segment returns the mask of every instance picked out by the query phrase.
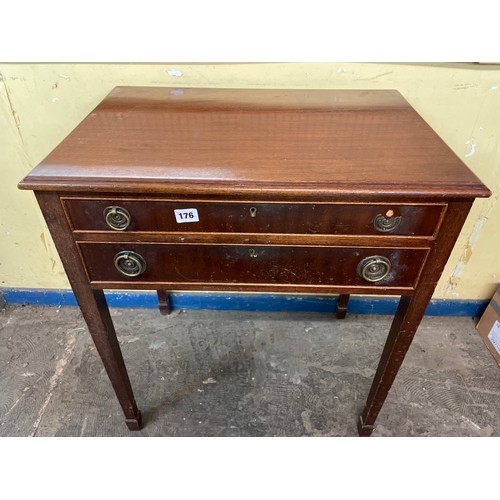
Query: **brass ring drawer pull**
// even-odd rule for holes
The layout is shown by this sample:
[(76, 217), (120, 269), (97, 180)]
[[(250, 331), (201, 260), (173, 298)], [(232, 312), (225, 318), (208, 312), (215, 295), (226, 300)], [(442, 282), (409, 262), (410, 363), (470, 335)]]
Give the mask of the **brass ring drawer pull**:
[(135, 252), (129, 251), (121, 251), (115, 255), (114, 264), (117, 270), (122, 274), (129, 277), (134, 277), (139, 275), (145, 272), (146, 268), (146, 263), (143, 257), (139, 254)]
[(386, 257), (380, 256), (371, 256), (364, 259), (358, 264), (357, 269), (358, 275), (364, 279), (369, 282), (377, 282), (382, 280), (387, 277), (387, 276), (391, 270), (391, 262)]
[(399, 216), (394, 217), (393, 215), (390, 216), (379, 214), (374, 218), (373, 224), (376, 230), (380, 232), (390, 232), (397, 228), (401, 222), (402, 218), (403, 217)]
[(127, 229), (131, 221), (131, 217), (129, 212), (125, 209), (121, 207), (115, 206), (110, 206), (105, 208), (103, 214), (105, 218), (106, 223), (111, 229), (121, 231)]

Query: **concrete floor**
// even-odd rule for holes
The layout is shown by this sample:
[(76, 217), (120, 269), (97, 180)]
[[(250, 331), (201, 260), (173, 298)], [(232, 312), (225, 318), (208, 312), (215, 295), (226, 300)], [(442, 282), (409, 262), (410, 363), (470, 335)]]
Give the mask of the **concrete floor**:
[[(73, 307), (7, 307), (0, 314), (0, 436), (357, 436), (356, 421), (363, 407), (392, 318), (388, 316), (350, 315), (342, 322), (327, 314), (206, 311), (176, 311), (166, 317), (153, 310), (113, 309), (112, 313), (138, 404), (142, 411), (145, 424), (143, 431), (130, 433), (125, 426), (121, 411), (78, 309)], [(500, 436), (500, 369), (478, 336), (472, 318), (428, 317), (423, 321), (379, 418), (373, 436)]]

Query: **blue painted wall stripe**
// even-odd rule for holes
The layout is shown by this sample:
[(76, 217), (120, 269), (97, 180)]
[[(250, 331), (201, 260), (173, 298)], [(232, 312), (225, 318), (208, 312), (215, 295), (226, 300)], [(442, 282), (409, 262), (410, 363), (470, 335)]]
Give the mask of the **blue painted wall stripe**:
[[(172, 309), (202, 309), (225, 310), (266, 311), (308, 312), (332, 312), (336, 310), (336, 296), (300, 295), (286, 295), (274, 294), (270, 295), (241, 293), (186, 293), (179, 292), (171, 294)], [(61, 306), (77, 306), (76, 300), (71, 290), (22, 289), (0, 289), (7, 304), (20, 305)], [(481, 316), (490, 301), (445, 300), (435, 299), (429, 305), (425, 314), (437, 316)], [(365, 297), (351, 296), (348, 307), (348, 312), (352, 314), (394, 314), (396, 310), (399, 299), (391, 297)], [(143, 308), (156, 308), (158, 305), (156, 293), (146, 292), (127, 292), (107, 291), (106, 297), (110, 307)]]

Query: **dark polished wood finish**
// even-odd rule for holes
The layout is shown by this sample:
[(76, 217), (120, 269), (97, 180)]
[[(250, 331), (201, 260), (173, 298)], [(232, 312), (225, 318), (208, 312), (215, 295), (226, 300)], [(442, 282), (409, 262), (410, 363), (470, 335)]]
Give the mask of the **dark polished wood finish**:
[[(359, 426), (360, 435), (371, 435), (376, 419), (416, 331), (474, 199), (492, 194), (396, 91), (188, 89), (117, 87), (53, 152), (20, 183), (20, 188), (34, 190), (90, 331), (131, 429), (140, 429), (140, 417), (102, 290), (108, 288), (157, 290), (161, 314), (170, 312), (169, 292), (175, 290), (219, 290), (339, 294), (336, 317), (344, 319), (350, 294), (402, 295)], [(173, 210), (197, 209), (199, 221), (177, 221)]]
[[(374, 255), (387, 257), (393, 266), (389, 274), (381, 283), (382, 288), (413, 288), (428, 251), (424, 249), (358, 248), (298, 246), (248, 245), (144, 244), (96, 243), (80, 243), (79, 247), (91, 282), (100, 282), (106, 288), (106, 281), (111, 285), (117, 282), (135, 283), (186, 284), (241, 284), (242, 288), (255, 284), (366, 286), (372, 284), (358, 275), (357, 266), (364, 258)], [(116, 254), (124, 250), (135, 252), (142, 256), (146, 263), (146, 268), (143, 274), (133, 277), (124, 276), (115, 268), (113, 261)]]
[(371, 198), (376, 194), (387, 198), (405, 196), (444, 199), (449, 197), (472, 198), (485, 195), (485, 187), (396, 90), (268, 90), (117, 87), (22, 183), (22, 187), (39, 190), (128, 193), (204, 193), (261, 194), (268, 191), (274, 196), (284, 193), (316, 198), (321, 195), (342, 199), (346, 197)]
[(171, 306), (169, 293), (167, 291), (163, 290), (157, 290), (157, 294), (159, 302), (159, 310), (162, 315), (166, 315), (170, 314), (171, 310)]
[(350, 296), (350, 294), (340, 294), (337, 301), (337, 309), (336, 313), (337, 319), (345, 319), (345, 318), (347, 314), (347, 309), (348, 303)]
[[(401, 236), (433, 236), (445, 205), (358, 204), (264, 203), (216, 202), (196, 201), (196, 207), (199, 213), (203, 215), (199, 222), (190, 223), (188, 228), (177, 223), (174, 214), (174, 209), (192, 209), (193, 199), (188, 202), (181, 200), (173, 201), (101, 200), (93, 198), (84, 200), (71, 198), (64, 201), (72, 224), (75, 230), (92, 231), (114, 231), (106, 224), (103, 212), (107, 206), (118, 205), (130, 212), (131, 220), (126, 232), (187, 232), (250, 233), (370, 235), (390, 237), (394, 235)], [(401, 221), (394, 229), (384, 232), (376, 228), (374, 221), (377, 216), (385, 216), (388, 212), (393, 213), (392, 217), (401, 217)]]
[(137, 407), (130, 382), (109, 311), (103, 291), (90, 289), (85, 270), (82, 266), (76, 246), (57, 194), (46, 192), (37, 192), (36, 196), (48, 227), (50, 231), (76, 298), (81, 307), (81, 310), (97, 350), (102, 360), (125, 416), (127, 426), (132, 430), (138, 430), (141, 426), (141, 415)]

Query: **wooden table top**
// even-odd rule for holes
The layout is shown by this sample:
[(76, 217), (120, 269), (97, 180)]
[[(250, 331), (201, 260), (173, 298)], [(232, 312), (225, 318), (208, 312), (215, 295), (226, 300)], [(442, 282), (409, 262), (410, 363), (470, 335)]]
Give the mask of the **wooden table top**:
[(173, 193), (294, 193), (309, 197), (319, 193), (340, 197), (384, 195), (405, 197), (460, 198), (487, 197), (490, 192), (396, 90), (291, 90), (203, 89), (152, 87), (117, 87), (18, 186), (25, 189), (68, 191), (95, 190), (110, 192)]

